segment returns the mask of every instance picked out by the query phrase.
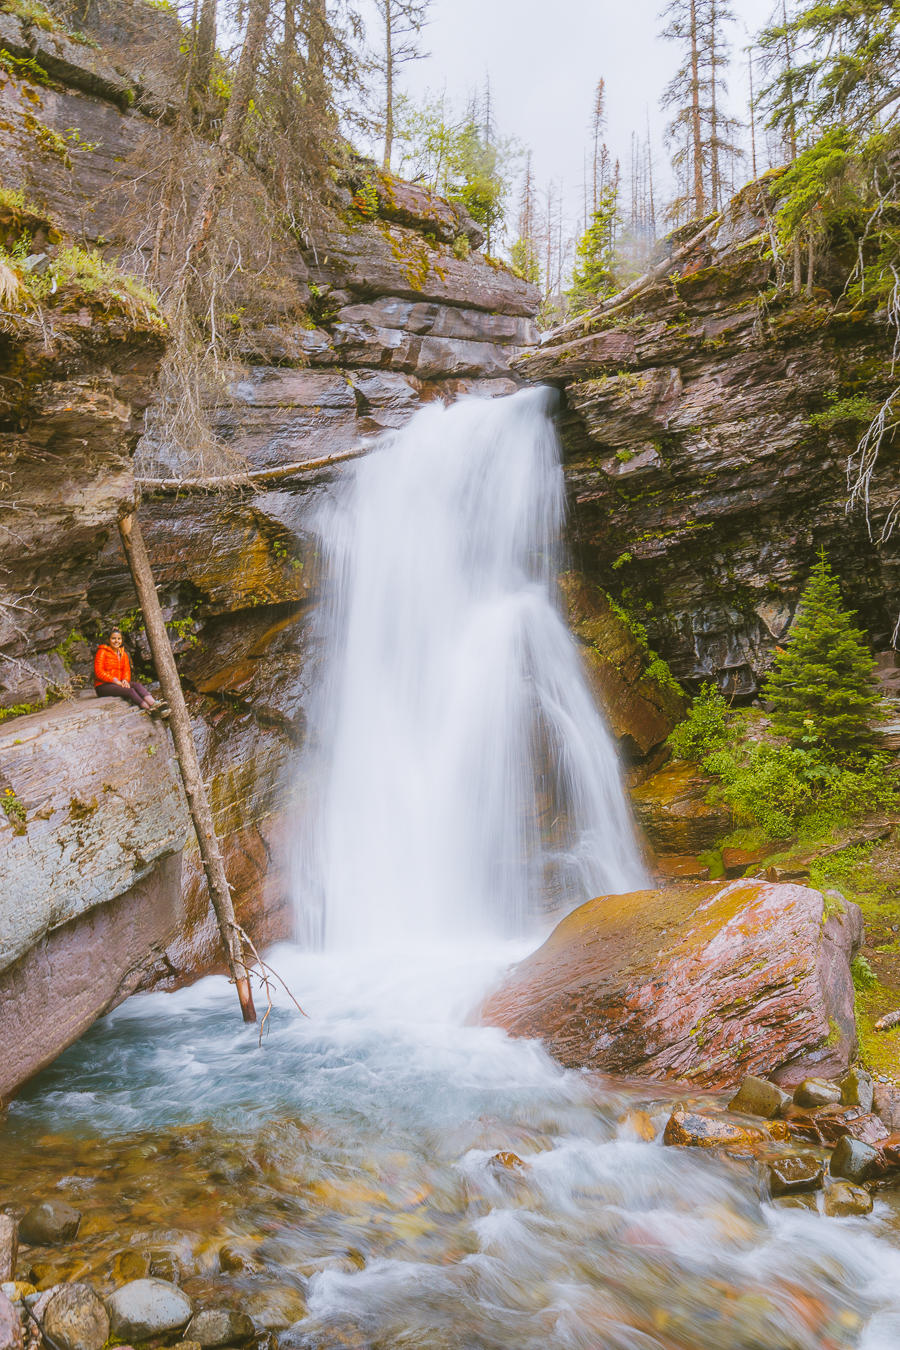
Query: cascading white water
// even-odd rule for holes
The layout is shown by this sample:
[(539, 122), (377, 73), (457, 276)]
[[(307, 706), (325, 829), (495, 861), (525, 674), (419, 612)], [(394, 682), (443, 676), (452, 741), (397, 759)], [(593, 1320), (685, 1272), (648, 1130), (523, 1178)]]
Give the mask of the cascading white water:
[(555, 604), (556, 563), (564, 502), (558, 443), (550, 417), (551, 392), (537, 389), (494, 401), (470, 400), (424, 408), (400, 433), (362, 462), (318, 522), (331, 592), (321, 616), (322, 660), (312, 715), (312, 748), (300, 772), (315, 787), (307, 808), (297, 873), (298, 897), (306, 936), (331, 947), (368, 946), (488, 931), (509, 936), (524, 931), (530, 916), (640, 884), (642, 877), (613, 747), (585, 680), (578, 651)]

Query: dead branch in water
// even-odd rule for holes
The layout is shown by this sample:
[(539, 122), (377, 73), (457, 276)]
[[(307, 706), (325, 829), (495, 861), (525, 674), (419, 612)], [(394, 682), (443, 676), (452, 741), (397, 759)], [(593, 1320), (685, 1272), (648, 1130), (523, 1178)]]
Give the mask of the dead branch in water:
[(262, 1049), (262, 1039), (264, 1030), (273, 1006), (271, 991), (274, 986), (271, 979), (280, 980), (282, 987), (294, 1003), (301, 1015), (308, 1018), (308, 1016), (299, 1004), (284, 980), (268, 963), (263, 960), (251, 939), (244, 929), (234, 921), (230, 926), (250, 950), (259, 968), (256, 972), (250, 969), (249, 974), (257, 973), (264, 987), (268, 1005), (259, 1028), (259, 1045)]

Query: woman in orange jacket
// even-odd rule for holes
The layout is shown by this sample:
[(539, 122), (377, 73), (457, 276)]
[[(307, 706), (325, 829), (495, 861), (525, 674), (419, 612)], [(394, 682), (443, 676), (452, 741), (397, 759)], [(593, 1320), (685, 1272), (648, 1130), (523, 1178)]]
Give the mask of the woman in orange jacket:
[(100, 646), (96, 652), (94, 662), (95, 690), (98, 697), (114, 696), (128, 700), (145, 711), (165, 711), (165, 705), (157, 700), (138, 682), (131, 679), (130, 659), (124, 648), (123, 636), (120, 630), (114, 628), (109, 635), (109, 642)]

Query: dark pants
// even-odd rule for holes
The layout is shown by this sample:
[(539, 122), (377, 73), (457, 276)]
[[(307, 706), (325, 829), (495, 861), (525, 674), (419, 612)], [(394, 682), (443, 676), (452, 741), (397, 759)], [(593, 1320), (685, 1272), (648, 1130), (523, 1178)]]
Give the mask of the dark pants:
[(129, 700), (138, 706), (142, 706), (144, 700), (150, 697), (147, 690), (139, 683), (131, 680), (130, 687), (126, 687), (112, 683), (108, 683), (95, 686), (96, 696), (101, 697), (118, 697)]

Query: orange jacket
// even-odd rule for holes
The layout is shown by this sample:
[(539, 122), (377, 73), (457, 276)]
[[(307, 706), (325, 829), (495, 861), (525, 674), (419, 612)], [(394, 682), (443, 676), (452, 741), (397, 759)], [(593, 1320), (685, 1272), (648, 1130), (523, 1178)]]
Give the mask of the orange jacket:
[(107, 645), (101, 645), (96, 652), (94, 663), (94, 680), (95, 686), (116, 681), (130, 681), (131, 677), (130, 661), (127, 652), (123, 649), (116, 650)]

